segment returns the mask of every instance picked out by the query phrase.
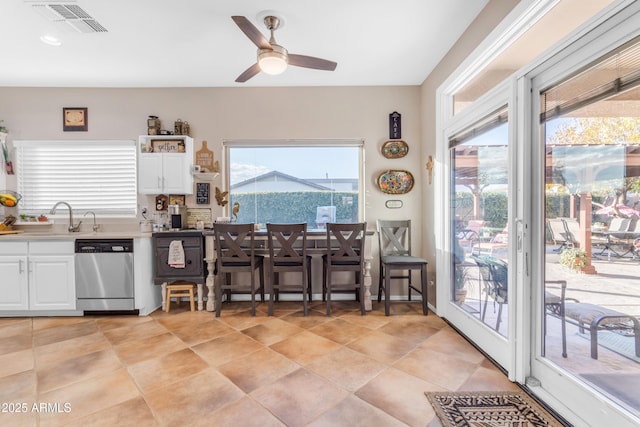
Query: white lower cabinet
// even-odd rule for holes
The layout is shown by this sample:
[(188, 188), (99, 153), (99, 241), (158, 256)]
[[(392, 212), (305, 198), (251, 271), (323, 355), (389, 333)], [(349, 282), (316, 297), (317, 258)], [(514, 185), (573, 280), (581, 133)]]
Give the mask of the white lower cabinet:
[(4, 242), (0, 247), (0, 275), (2, 279), (0, 286), (0, 310), (4, 311), (29, 310), (35, 311), (54, 310), (75, 310), (76, 304), (74, 259), (73, 241), (46, 241), (24, 241)]

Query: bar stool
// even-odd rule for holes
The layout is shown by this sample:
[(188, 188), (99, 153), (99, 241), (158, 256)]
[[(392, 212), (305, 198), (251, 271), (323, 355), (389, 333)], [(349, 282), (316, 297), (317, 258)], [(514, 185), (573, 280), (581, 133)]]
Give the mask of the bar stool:
[(188, 297), (190, 302), (190, 309), (192, 312), (195, 311), (195, 304), (194, 293), (195, 283), (182, 281), (177, 281), (166, 285), (166, 298), (165, 309), (167, 313), (170, 311), (170, 306), (171, 298), (176, 298), (176, 303), (179, 304), (182, 297)]
[[(264, 256), (255, 254), (254, 224), (227, 224), (215, 223), (214, 228), (216, 255), (216, 273), (219, 278), (215, 286), (216, 312), (216, 317), (220, 316), (223, 292), (227, 291), (227, 300), (230, 300), (231, 293), (251, 293), (252, 316), (256, 315), (255, 293), (260, 292), (262, 302), (264, 302)], [(231, 276), (235, 272), (249, 272), (250, 280), (248, 285), (238, 282), (232, 283)], [(259, 272), (259, 287), (256, 289), (255, 276), (256, 268)]]
[[(423, 314), (427, 315), (428, 311), (427, 302), (427, 259), (411, 256), (411, 220), (378, 220), (377, 224), (379, 244), (380, 267), (378, 297), (378, 302), (381, 302), (382, 293), (384, 289), (385, 299), (385, 315), (390, 316), (390, 303), (418, 303), (422, 305)], [(391, 301), (390, 295), (391, 279), (402, 279), (407, 280), (408, 294), (408, 301)], [(412, 270), (420, 270), (420, 289), (413, 285), (412, 280)], [(421, 301), (411, 301), (411, 295), (412, 290), (421, 295)], [(399, 271), (400, 273), (393, 274), (393, 271)]]
[[(364, 266), (364, 252), (366, 232), (366, 223), (341, 224), (331, 223), (326, 223), (327, 252), (323, 257), (323, 295), (326, 295), (326, 315), (329, 316), (331, 311), (331, 298), (332, 292), (355, 292), (356, 298), (360, 303), (361, 314), (365, 315), (363, 276)], [(347, 284), (333, 284), (333, 272), (355, 272), (354, 281)]]
[[(273, 305), (274, 299), (279, 298), (280, 291), (287, 291), (302, 292), (303, 299), (304, 315), (308, 315), (307, 296), (311, 302), (311, 266), (310, 257), (307, 253), (306, 238), (307, 223), (295, 224), (271, 224), (267, 223), (267, 231), (271, 277), (271, 287), (268, 311), (269, 316), (273, 315)], [(285, 285), (280, 283), (280, 276), (281, 272), (301, 272), (300, 283)]]

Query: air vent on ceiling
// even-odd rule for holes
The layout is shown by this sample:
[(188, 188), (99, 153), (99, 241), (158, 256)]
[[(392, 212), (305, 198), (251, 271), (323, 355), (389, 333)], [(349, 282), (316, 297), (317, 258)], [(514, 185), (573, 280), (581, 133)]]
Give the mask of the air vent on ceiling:
[(40, 14), (50, 21), (67, 25), (77, 31), (83, 33), (107, 32), (107, 30), (82, 8), (73, 2), (65, 1), (67, 2), (40, 1), (34, 2), (26, 1)]

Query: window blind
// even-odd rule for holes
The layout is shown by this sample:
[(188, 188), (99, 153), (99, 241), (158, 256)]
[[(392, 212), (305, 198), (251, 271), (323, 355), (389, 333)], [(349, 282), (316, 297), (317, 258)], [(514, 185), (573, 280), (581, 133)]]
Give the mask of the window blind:
[(136, 165), (136, 150), (134, 141), (15, 141), (17, 174), (17, 190), (23, 197), (20, 203), (20, 213), (31, 215), (47, 213), (57, 201), (64, 201), (70, 204), (75, 212), (81, 213), (89, 211), (102, 216), (135, 216), (137, 208)]
[(588, 66), (570, 78), (542, 92), (541, 99), (541, 108), (540, 123), (545, 122), (569, 113), (601, 100), (619, 98), (624, 101), (623, 93), (640, 86), (640, 39), (637, 38)]
[(449, 148), (453, 148), (480, 135), (490, 131), (508, 122), (508, 110), (507, 106), (504, 106), (475, 123), (469, 128), (467, 128), (449, 137)]

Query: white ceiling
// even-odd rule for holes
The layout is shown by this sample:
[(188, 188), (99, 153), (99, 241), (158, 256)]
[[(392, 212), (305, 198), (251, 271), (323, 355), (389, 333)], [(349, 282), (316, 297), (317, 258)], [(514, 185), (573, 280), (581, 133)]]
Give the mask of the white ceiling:
[[(340, 86), (393, 85), (420, 85), (489, 0), (269, 0), (78, 0), (74, 2), (106, 28), (109, 32), (85, 34), (47, 20), (36, 12), (28, 0), (1, 0), (0, 5), (0, 41), (0, 86), (107, 87)], [(234, 83), (235, 78), (256, 61), (256, 48), (232, 21), (231, 15), (245, 15), (268, 39), (268, 31), (259, 18), (266, 9), (274, 11), (285, 20), (284, 27), (276, 31), (276, 40), (292, 53), (319, 57), (338, 62), (337, 69), (333, 72), (291, 67), (281, 76), (269, 76), (262, 73), (245, 83)], [(60, 47), (47, 46), (39, 40), (43, 34), (56, 34), (63, 43)]]

